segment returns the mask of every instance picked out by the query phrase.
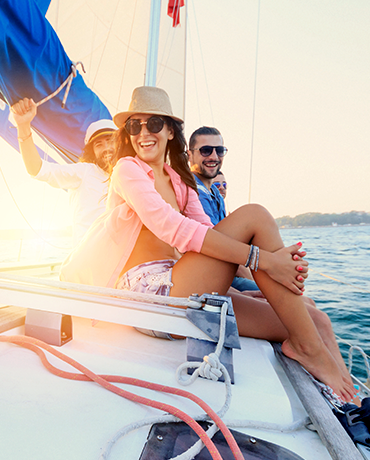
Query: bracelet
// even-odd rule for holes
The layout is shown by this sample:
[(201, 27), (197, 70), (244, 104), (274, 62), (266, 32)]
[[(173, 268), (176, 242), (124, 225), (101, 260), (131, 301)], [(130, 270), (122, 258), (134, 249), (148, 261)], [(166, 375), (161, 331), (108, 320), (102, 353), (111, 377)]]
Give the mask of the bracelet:
[(245, 264), (246, 265), (244, 266), (248, 268), (250, 264), (252, 254), (254, 246), (254, 245), (251, 244), (250, 246), (250, 250), (247, 260)]
[(259, 261), (259, 247), (251, 244), (250, 248), (250, 252), (248, 256), (248, 258), (245, 264), (245, 267), (251, 267), (249, 268), (257, 273)]
[(259, 258), (259, 247), (255, 246), (254, 247), (254, 256), (250, 263), (250, 269), (256, 272), (257, 272), (258, 268)]
[(22, 143), (29, 139), (32, 135), (32, 130), (29, 135), (24, 138), (18, 137), (19, 142)]

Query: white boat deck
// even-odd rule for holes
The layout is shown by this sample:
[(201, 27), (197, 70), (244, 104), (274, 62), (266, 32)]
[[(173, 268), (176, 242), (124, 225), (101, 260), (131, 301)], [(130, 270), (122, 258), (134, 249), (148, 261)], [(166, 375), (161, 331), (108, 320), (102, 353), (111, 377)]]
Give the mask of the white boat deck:
[[(68, 380), (55, 376), (44, 368), (38, 356), (32, 352), (15, 345), (0, 343), (0, 394), (1, 402), (0, 437), (2, 458), (36, 460), (85, 460), (98, 459), (102, 449), (115, 432), (130, 423), (144, 418), (162, 415), (160, 411), (125, 400), (94, 383)], [(58, 349), (98, 374), (111, 374), (135, 377), (170, 386), (178, 387), (175, 377), (176, 368), (186, 360), (186, 345), (184, 340), (170, 341), (145, 336), (131, 327), (99, 321), (94, 327), (90, 319), (73, 317), (74, 339)], [(266, 342), (253, 339), (241, 338), (242, 350), (234, 350), (235, 381), (231, 406), (223, 420), (252, 420), (271, 424), (288, 425), (307, 416), (305, 411), (275, 357), (271, 346)], [(293, 451), (306, 460), (325, 460), (331, 458), (317, 434), (304, 428), (290, 433), (263, 430), (255, 428), (234, 428), (260, 438), (274, 442)], [(138, 460), (150, 428), (145, 427), (131, 433), (117, 443), (111, 452), (110, 459)], [(199, 396), (217, 412), (222, 406), (225, 398), (225, 388), (223, 383), (199, 379), (193, 385), (183, 388)], [(160, 394), (145, 389), (122, 385), (129, 391), (171, 404), (194, 416), (202, 411), (193, 403), (172, 395)], [(70, 366), (51, 356), (50, 360), (56, 367), (73, 372)], [(23, 327), (4, 333), (10, 335), (23, 333)]]

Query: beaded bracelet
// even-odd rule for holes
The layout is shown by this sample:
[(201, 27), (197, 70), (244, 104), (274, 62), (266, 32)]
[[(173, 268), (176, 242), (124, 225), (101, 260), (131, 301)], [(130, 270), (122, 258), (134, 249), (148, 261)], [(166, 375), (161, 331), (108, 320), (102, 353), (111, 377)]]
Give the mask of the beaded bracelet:
[(29, 139), (32, 135), (32, 130), (29, 135), (24, 138), (18, 137), (19, 142), (22, 143)]
[(249, 253), (248, 258), (245, 264), (245, 267), (251, 267), (249, 268), (257, 273), (259, 261), (259, 247), (252, 244), (251, 244)]

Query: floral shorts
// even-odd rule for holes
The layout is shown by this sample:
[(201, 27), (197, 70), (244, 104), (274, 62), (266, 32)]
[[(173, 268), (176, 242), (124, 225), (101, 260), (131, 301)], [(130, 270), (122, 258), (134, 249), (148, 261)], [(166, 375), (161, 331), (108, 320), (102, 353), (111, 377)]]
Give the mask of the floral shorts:
[[(169, 296), (170, 289), (174, 285), (171, 281), (172, 275), (172, 269), (177, 260), (168, 259), (168, 260), (153, 261), (141, 264), (130, 269), (120, 277), (116, 284), (116, 288), (126, 290), (133, 292), (144, 293), (159, 295)], [(174, 340), (170, 334), (158, 331), (136, 328), (138, 331), (150, 336), (172, 340)]]
[(132, 268), (122, 275), (117, 282), (116, 288), (141, 293), (146, 293), (169, 296), (170, 288), (174, 285), (171, 283), (172, 274), (172, 269), (177, 260), (168, 259), (168, 260), (153, 261), (141, 264)]

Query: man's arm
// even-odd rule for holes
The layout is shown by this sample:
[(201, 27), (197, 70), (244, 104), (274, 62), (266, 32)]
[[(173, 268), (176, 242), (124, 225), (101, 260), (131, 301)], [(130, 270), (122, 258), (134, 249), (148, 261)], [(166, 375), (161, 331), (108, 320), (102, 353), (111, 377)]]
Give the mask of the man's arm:
[(13, 113), (14, 119), (17, 126), (19, 144), (22, 157), (28, 173), (33, 176), (36, 176), (39, 172), (42, 165), (42, 161), (37, 150), (32, 138), (31, 123), (37, 113), (37, 107), (35, 103), (32, 99), (24, 98), (10, 108)]

